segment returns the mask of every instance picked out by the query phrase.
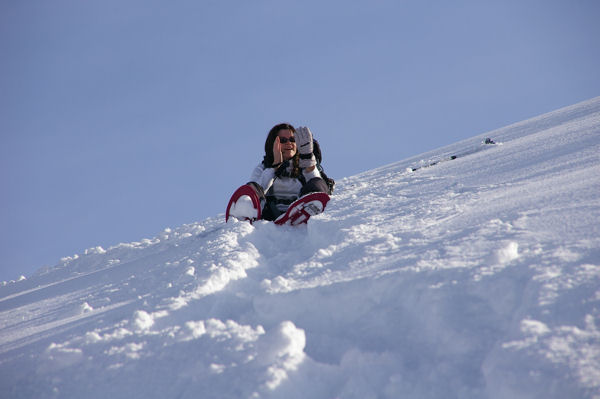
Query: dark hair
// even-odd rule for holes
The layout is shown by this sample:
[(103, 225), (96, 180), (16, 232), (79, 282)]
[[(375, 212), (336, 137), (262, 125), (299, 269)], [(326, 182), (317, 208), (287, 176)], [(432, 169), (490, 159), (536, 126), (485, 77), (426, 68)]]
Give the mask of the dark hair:
[[(263, 160), (263, 165), (268, 168), (268, 167), (272, 167), (274, 161), (273, 152), (273, 148), (275, 140), (281, 130), (289, 130), (294, 133), (296, 132), (295, 128), (291, 124), (287, 123), (281, 123), (274, 126), (270, 131), (266, 139), (265, 144), (265, 154)], [(291, 175), (292, 177), (296, 177), (300, 175), (299, 160), (299, 155), (297, 150), (292, 160), (293, 162), (293, 167)]]

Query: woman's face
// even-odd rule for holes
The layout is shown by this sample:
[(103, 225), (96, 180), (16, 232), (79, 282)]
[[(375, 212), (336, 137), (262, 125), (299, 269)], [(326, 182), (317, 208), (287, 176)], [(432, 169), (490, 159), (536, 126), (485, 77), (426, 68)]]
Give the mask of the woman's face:
[(288, 129), (283, 129), (278, 132), (278, 136), (280, 140), (281, 145), (281, 149), (283, 160), (286, 161), (290, 159), (295, 155), (296, 151), (296, 145), (295, 141), (293, 142), (289, 139), (295, 140), (294, 135), (292, 131)]

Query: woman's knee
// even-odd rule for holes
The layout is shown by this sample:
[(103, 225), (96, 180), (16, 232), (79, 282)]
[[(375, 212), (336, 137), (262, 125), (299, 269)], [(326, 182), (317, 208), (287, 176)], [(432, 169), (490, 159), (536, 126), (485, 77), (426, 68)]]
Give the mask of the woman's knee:
[(303, 186), (301, 191), (300, 196), (315, 192), (327, 192), (328, 188), (327, 184), (323, 179), (319, 177), (315, 177), (310, 180)]

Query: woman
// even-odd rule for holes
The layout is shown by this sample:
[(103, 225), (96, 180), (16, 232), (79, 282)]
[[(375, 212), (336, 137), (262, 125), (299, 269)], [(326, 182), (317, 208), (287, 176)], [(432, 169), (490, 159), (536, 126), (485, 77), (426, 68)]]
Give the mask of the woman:
[(285, 212), (290, 204), (303, 195), (314, 192), (328, 192), (328, 187), (316, 166), (316, 159), (313, 153), (313, 140), (311, 131), (306, 127), (300, 127), (296, 130), (291, 124), (283, 123), (275, 126), (270, 130), (265, 143), (265, 154), (263, 160), (254, 170), (251, 176), (249, 184), (255, 189), (263, 205), (262, 214), (262, 220), (274, 220), (280, 215)]

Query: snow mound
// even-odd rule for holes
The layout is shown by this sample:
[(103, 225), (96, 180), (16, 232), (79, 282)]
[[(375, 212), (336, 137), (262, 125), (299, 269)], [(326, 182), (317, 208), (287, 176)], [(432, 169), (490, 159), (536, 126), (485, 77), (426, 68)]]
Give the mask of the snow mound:
[(256, 219), (258, 216), (258, 210), (254, 208), (252, 200), (249, 195), (241, 195), (236, 202), (232, 203), (230, 210), (230, 215), (239, 219), (244, 220), (245, 218), (252, 219)]
[(600, 398), (600, 156), (600, 97), (419, 156), (339, 180), (327, 210), (300, 227), (277, 226), (269, 222), (224, 222), (224, 215), (164, 231), (152, 238), (106, 248), (97, 247), (63, 259), (57, 266), (0, 286), (0, 386), (5, 398), (317, 398)]

